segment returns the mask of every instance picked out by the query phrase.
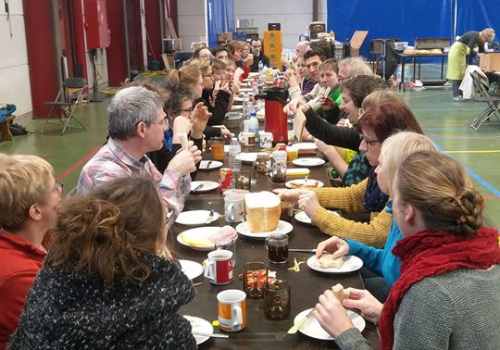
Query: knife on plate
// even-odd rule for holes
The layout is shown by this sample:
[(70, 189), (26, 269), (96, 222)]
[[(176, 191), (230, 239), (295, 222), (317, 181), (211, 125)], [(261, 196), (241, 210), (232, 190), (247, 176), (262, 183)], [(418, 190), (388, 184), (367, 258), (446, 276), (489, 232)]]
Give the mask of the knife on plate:
[(211, 159), (210, 161), (207, 162), (205, 169), (210, 169), (210, 167), (212, 163)]
[(192, 190), (192, 192), (195, 192), (201, 189), (204, 185), (203, 183), (197, 186), (197, 187)]
[(211, 337), (214, 338), (229, 338), (229, 335), (222, 334), (208, 333), (194, 331), (192, 334), (195, 336)]
[(214, 214), (214, 210), (212, 209), (210, 212), (208, 217), (206, 221), (207, 224), (211, 223), (213, 219)]
[[(291, 252), (295, 252), (312, 253), (316, 253), (317, 251), (317, 249), (309, 249), (293, 248), (289, 248), (288, 251)], [(327, 253), (333, 253), (333, 252), (325, 250), (322, 252)]]
[(312, 317), (312, 313), (314, 310), (314, 308), (312, 308), (307, 314), (307, 315), (302, 318), (297, 322), (288, 330), (287, 334), (296, 334), (299, 329)]

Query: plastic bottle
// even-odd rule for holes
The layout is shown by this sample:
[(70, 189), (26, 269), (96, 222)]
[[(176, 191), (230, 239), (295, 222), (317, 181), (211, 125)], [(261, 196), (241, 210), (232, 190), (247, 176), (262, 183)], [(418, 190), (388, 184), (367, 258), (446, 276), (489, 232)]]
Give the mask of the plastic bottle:
[(229, 155), (228, 159), (229, 161), (229, 166), (232, 171), (241, 171), (241, 158), (240, 160), (239, 156), (241, 153), (241, 146), (237, 139), (238, 138), (233, 138), (229, 146)]
[(256, 116), (256, 114), (255, 110), (252, 110), (250, 114), (249, 125), (249, 132), (255, 133), (257, 136), (259, 129), (259, 122)]
[(259, 60), (258, 67), (258, 71), (260, 75), (262, 75), (264, 66), (262, 60)]
[(248, 94), (244, 94), (243, 99), (243, 109), (242, 107), (243, 118), (247, 118), (248, 117), (250, 113), (250, 109), (249, 98)]

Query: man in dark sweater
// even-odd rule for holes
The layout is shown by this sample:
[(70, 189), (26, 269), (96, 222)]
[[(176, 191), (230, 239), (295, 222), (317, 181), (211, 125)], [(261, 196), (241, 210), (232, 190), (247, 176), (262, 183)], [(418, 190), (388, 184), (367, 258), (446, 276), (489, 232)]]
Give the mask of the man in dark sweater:
[(251, 67), (251, 72), (258, 72), (259, 70), (259, 62), (262, 62), (264, 67), (265, 66), (270, 67), (270, 62), (268, 57), (263, 54), (262, 47), (262, 43), (260, 39), (258, 38), (253, 38), (251, 42), (251, 48), (254, 59), (253, 58), (253, 63)]

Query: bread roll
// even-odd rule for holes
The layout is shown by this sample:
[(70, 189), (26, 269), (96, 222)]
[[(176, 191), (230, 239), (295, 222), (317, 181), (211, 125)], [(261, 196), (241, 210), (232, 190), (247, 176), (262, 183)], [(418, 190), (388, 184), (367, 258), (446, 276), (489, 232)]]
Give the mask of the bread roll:
[(249, 224), (250, 231), (253, 233), (260, 232), (272, 231), (276, 229), (278, 225), (281, 212), (281, 201), (279, 197), (271, 192), (263, 191), (256, 193), (250, 193), (245, 195), (246, 218)]
[(341, 302), (345, 299), (348, 299), (349, 297), (349, 292), (345, 291), (343, 285), (339, 283), (337, 284), (331, 288), (332, 292), (337, 299)]
[(318, 266), (324, 269), (333, 268), (339, 268), (342, 266), (344, 261), (343, 258), (333, 259), (333, 255), (331, 254), (323, 254), (319, 260), (318, 261)]

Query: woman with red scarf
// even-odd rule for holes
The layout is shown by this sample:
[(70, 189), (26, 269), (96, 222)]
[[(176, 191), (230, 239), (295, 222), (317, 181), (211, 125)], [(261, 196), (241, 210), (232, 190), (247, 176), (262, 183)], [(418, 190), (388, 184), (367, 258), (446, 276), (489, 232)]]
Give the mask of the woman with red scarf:
[(409, 156), (400, 167), (393, 185), (393, 215), (404, 237), (395, 246), (392, 252), (402, 260), (401, 277), (394, 285), (385, 304), (381, 304), (365, 290), (347, 289), (351, 295), (341, 303), (328, 290), (321, 296), (313, 314), (326, 331), (333, 336), (341, 349), (370, 349), (370, 346), (351, 322), (345, 311), (344, 307), (360, 310), (363, 317), (378, 324), (382, 350), (395, 349), (482, 349), (500, 349), (500, 266), (499, 234), (497, 230), (483, 226), (484, 199), (472, 186), (470, 179), (459, 162), (439, 153), (427, 152), (418, 152)]

